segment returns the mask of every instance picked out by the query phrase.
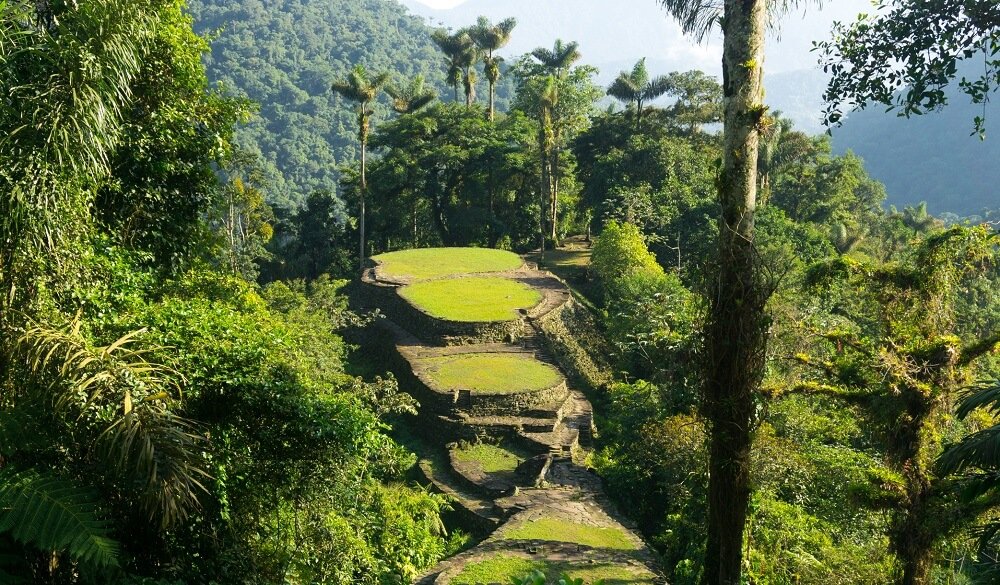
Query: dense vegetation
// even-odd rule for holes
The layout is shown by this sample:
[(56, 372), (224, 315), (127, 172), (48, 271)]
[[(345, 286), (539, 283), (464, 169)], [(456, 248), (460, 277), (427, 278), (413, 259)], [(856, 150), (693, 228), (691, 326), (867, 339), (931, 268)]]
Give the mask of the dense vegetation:
[[(364, 382), (344, 374), (348, 347), (337, 333), (359, 320), (347, 310), (340, 283), (327, 278), (259, 287), (245, 277), (270, 233), (258, 194), (242, 182), (232, 133), (248, 106), (209, 88), (201, 60), (208, 43), (194, 34), (183, 2), (121, 2), (107, 0), (70, 5), (11, 2), (0, 5), (4, 96), (16, 96), (18, 107), (3, 109), (2, 186), (0, 398), (0, 581), (49, 583), (104, 582), (274, 583), (279, 582), (376, 583), (406, 581), (446, 552), (438, 514), (446, 504), (440, 498), (399, 483), (413, 458), (388, 438), (383, 416), (415, 407), (390, 378)], [(228, 182), (218, 180), (219, 167), (230, 169)]]
[[(835, 155), (827, 137), (810, 137), (762, 107), (755, 48), (764, 31), (763, 2), (726, 3), (727, 72), (741, 99), (724, 99), (719, 83), (697, 71), (657, 76), (640, 62), (608, 89), (595, 85), (593, 68), (577, 65), (582, 47), (558, 40), (502, 67), (493, 54), (515, 23), (472, 22), (469, 29), (434, 34), (387, 2), (286, 2), (279, 11), (258, 3), (202, 2), (191, 11), (206, 30), (225, 25), (208, 62), (225, 85), (212, 85), (202, 59), (209, 50), (183, 0), (98, 0), (80, 3), (0, 2), (0, 90), (8, 101), (0, 113), (0, 463), (0, 583), (406, 583), (465, 542), (441, 523), (448, 501), (404, 481), (416, 458), (390, 438), (397, 415), (414, 414), (419, 406), (343, 337), (367, 330), (372, 317), (350, 311), (344, 282), (369, 255), (430, 246), (471, 246), (525, 252), (563, 274), (598, 328), (575, 332), (613, 365), (606, 385), (589, 388), (601, 432), (590, 462), (662, 557), (670, 583), (988, 583), (1000, 573), (999, 431), (1000, 375), (1000, 244), (994, 225), (937, 219), (922, 206), (885, 210), (886, 192), (854, 154)], [(455, 266), (415, 273), (409, 261), (445, 256), (432, 250), (380, 255), (390, 273), (424, 280), (402, 291), (425, 309), (474, 320), (509, 318), (540, 300), (535, 290), (496, 278), (432, 279), (459, 271), (511, 269), (522, 262), (512, 253), (464, 251)], [(525, 581), (627, 579), (609, 569), (502, 556), (463, 568), (458, 583), (524, 576)], [(491, 378), (453, 358), (434, 371), (441, 386), (501, 393), (512, 378), (525, 387), (549, 387), (561, 378), (553, 368), (522, 371), (513, 357), (494, 360)], [(903, 27), (864, 29), (827, 53), (848, 60), (859, 49), (907, 47), (891, 34), (922, 36), (923, 2), (900, 1)], [(622, 550), (635, 546), (623, 533), (545, 519), (517, 528), (525, 538), (565, 537)], [(970, 37), (947, 37), (948, 48), (997, 39), (994, 5), (973, 3), (972, 26), (938, 6), (945, 30), (970, 30)], [(584, 270), (566, 270), (557, 248), (568, 236), (593, 235), (592, 260)], [(479, 443), (459, 450), (485, 468), (509, 470), (520, 454)], [(665, 2), (688, 31), (705, 33), (720, 20), (688, 2)], [(864, 102), (903, 95), (851, 83), (850, 75), (830, 87)], [(510, 83), (492, 107), (474, 100), (480, 72), (489, 85)], [(935, 77), (908, 98), (933, 107), (943, 80)], [(415, 74), (457, 98), (433, 104)], [(648, 107), (647, 100), (663, 92), (680, 98), (669, 108)], [(606, 93), (624, 102), (624, 111), (598, 109)], [(242, 94), (260, 101), (263, 117), (245, 127), (254, 106)], [(990, 87), (961, 86), (981, 101)], [(349, 376), (350, 366), (364, 367), (367, 379)], [(372, 155), (353, 163), (353, 148)]]
[[(210, 79), (260, 105), (254, 120), (236, 130), (235, 142), (259, 156), (264, 172), (264, 189), (271, 205), (295, 210), (316, 190), (334, 190), (339, 181), (341, 169), (359, 159), (353, 107), (329, 91), (331, 83), (360, 63), (370, 70), (392, 72), (401, 86), (420, 74), (440, 96), (451, 96), (451, 85), (446, 79), (442, 56), (430, 38), (431, 31), (422, 19), (409, 15), (403, 6), (388, 0), (292, 0), (277, 2), (232, 2), (228, 0), (194, 0), (189, 7), (199, 33), (212, 35), (211, 55), (205, 60)], [(498, 104), (505, 105), (509, 89), (501, 83)], [(390, 100), (384, 98), (378, 112), (390, 113)], [(337, 217), (342, 223), (346, 217), (341, 210)]]

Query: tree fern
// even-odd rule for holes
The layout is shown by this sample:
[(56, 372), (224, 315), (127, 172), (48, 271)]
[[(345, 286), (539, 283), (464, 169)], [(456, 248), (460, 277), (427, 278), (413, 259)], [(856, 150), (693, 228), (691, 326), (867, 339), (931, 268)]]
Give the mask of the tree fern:
[(78, 562), (94, 567), (116, 567), (119, 551), (118, 543), (109, 537), (109, 525), (99, 514), (95, 494), (66, 480), (32, 470), (18, 472), (9, 467), (0, 471), (0, 533), (7, 533), (15, 540), (42, 550), (64, 552)]

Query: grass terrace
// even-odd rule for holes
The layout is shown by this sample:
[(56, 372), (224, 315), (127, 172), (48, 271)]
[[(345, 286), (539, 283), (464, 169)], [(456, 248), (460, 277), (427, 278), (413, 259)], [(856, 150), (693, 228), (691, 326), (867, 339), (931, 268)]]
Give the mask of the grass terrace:
[(505, 539), (512, 540), (538, 540), (560, 542), (569, 542), (597, 548), (602, 548), (618, 550), (637, 550), (637, 545), (622, 529), (611, 527), (600, 527), (582, 524), (555, 517), (543, 517), (526, 522), (509, 530), (504, 530), (502, 534)]
[(470, 445), (462, 446), (455, 450), (455, 456), (457, 460), (463, 463), (477, 464), (484, 473), (495, 473), (512, 472), (516, 470), (517, 466), (526, 459), (523, 455), (505, 447), (486, 443), (479, 443)]
[(564, 379), (559, 371), (553, 367), (537, 360), (528, 354), (508, 353), (473, 353), (436, 357), (423, 360), (421, 366), (438, 390), (455, 390), (459, 389), (488, 394), (510, 394), (542, 390), (556, 386)]
[(496, 277), (469, 277), (418, 282), (404, 287), (399, 292), (407, 301), (436, 318), (460, 322), (484, 322), (509, 321), (517, 319), (519, 309), (529, 309), (537, 305), (543, 299), (541, 293), (523, 283), (511, 279)]
[(514, 270), (522, 266), (522, 259), (517, 255), (508, 251), (483, 248), (427, 248), (393, 252), (373, 257), (381, 266), (381, 273), (390, 278), (411, 281), (425, 280), (460, 274), (498, 272)]
[(460, 574), (450, 580), (450, 585), (478, 585), (484, 583), (510, 583), (512, 579), (524, 577), (537, 570), (545, 573), (551, 583), (555, 583), (563, 572), (573, 579), (583, 579), (585, 583), (592, 583), (601, 580), (607, 585), (653, 585), (652, 576), (646, 571), (623, 565), (598, 562), (591, 564), (578, 564), (530, 559), (508, 555), (497, 556), (466, 565)]

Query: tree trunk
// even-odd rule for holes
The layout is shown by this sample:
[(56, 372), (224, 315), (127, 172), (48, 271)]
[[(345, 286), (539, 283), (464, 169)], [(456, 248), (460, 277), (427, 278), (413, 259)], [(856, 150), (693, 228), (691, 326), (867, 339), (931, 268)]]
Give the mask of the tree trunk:
[(495, 121), (495, 85), (491, 80), (489, 83), (489, 101), (488, 118), (491, 123)]
[(552, 163), (550, 172), (552, 189), (550, 201), (551, 207), (550, 211), (551, 221), (551, 238), (553, 242), (553, 246), (558, 246), (558, 204), (560, 180), (560, 133), (556, 130), (555, 135), (554, 145), (552, 149)]
[(540, 177), (539, 200), (540, 205), (539, 218), (540, 252), (540, 260), (544, 262), (545, 242), (546, 237), (545, 222), (545, 218), (547, 214), (547, 194), (550, 194), (550, 185), (547, 171), (548, 159), (546, 132), (543, 124), (539, 135), (540, 157), (541, 168)]
[(929, 485), (918, 494), (910, 494), (911, 502), (905, 511), (906, 517), (899, 529), (892, 537), (893, 547), (902, 566), (901, 585), (929, 585), (931, 581), (931, 570), (934, 558), (933, 549), (935, 535), (929, 533), (927, 526), (929, 520), (926, 508), (930, 494)]
[(759, 276), (754, 243), (754, 216), (756, 205), (759, 123), (764, 113), (762, 75), (766, 3), (762, 0), (725, 0), (723, 70), (724, 104), (725, 108), (723, 166), (719, 180), (720, 222), (718, 271), (711, 303), (710, 321), (706, 328), (706, 366), (703, 409), (710, 428), (708, 539), (702, 585), (738, 585), (741, 580), (743, 537), (750, 495), (749, 469), (751, 440), (756, 408), (755, 399), (762, 378), (767, 337), (765, 308), (766, 298)]
[(367, 141), (366, 137), (362, 137), (361, 144), (361, 165), (360, 188), (359, 234), (359, 259), (360, 271), (363, 272), (365, 268), (365, 218), (366, 210), (365, 201), (367, 188), (366, 175), (366, 145)]

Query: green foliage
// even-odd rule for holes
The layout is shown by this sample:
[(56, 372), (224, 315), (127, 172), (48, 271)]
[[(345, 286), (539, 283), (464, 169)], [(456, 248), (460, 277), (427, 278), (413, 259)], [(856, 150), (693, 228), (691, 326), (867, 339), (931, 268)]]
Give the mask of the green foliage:
[(335, 277), (345, 277), (355, 270), (356, 250), (347, 228), (341, 219), (345, 213), (343, 203), (331, 191), (324, 190), (311, 193), (303, 207), (289, 217), (286, 213), (276, 222), (274, 236), (269, 243), (270, 260), (264, 263), (261, 270), (261, 280), (267, 282), (277, 280), (316, 279), (325, 274)]
[[(907, 117), (938, 109), (948, 103), (944, 88), (956, 79), (960, 62), (974, 58), (984, 62), (979, 77), (962, 77), (958, 85), (973, 103), (985, 103), (995, 88), (994, 81), (1000, 68), (1000, 34), (995, 25), (1000, 18), (1000, 7), (987, 0), (978, 0), (970, 3), (953, 0), (936, 0), (929, 2), (906, 0), (883, 7), (872, 16), (853, 23), (839, 24), (835, 29), (834, 40), (816, 44), (823, 53), (825, 68), (833, 73), (824, 97), (829, 103), (824, 117), (828, 124), (838, 124), (844, 116), (844, 108), (862, 108), (873, 103), (883, 104)], [(985, 131), (985, 119), (977, 116), (974, 129), (982, 135)]]
[(631, 274), (641, 273), (655, 276), (663, 274), (663, 269), (658, 263), (655, 257), (649, 252), (639, 228), (632, 224), (613, 221), (608, 223), (595, 244), (592, 256), (592, 264), (594, 272), (611, 288), (616, 280), (627, 278)]
[(169, 270), (179, 269), (204, 253), (208, 238), (202, 222), (203, 216), (234, 195), (233, 189), (221, 190), (218, 185), (217, 168), (231, 161), (234, 126), (249, 119), (251, 107), (247, 101), (226, 96), (219, 89), (211, 89), (201, 60), (209, 49), (208, 41), (194, 33), (185, 2), (172, 1), (161, 11), (159, 25), (131, 89), (132, 105), (122, 120), (121, 143), (109, 161), (113, 171), (111, 180), (103, 184), (97, 193), (95, 216), (123, 245), (150, 253), (155, 266)]
[(49, 473), (45, 474), (33, 470), (21, 471), (8, 467), (0, 470), (0, 534), (8, 534), (16, 540), (44, 551), (65, 552), (73, 559), (88, 567), (99, 568), (116, 567), (119, 563), (119, 544), (111, 538), (108, 522), (104, 519), (92, 490), (83, 489), (71, 481), (63, 480)]
[(382, 155), (370, 167), (371, 242), (376, 251), (389, 251), (405, 246), (415, 248), (427, 246), (470, 246), (495, 247), (502, 241), (515, 250), (527, 248), (537, 230), (537, 222), (532, 215), (537, 209), (536, 188), (530, 155), (524, 151), (524, 145), (529, 143), (532, 130), (528, 119), (518, 115), (504, 117), (491, 124), (479, 107), (467, 108), (452, 104), (436, 104), (412, 115), (404, 116), (379, 128), (372, 140), (373, 147)]

